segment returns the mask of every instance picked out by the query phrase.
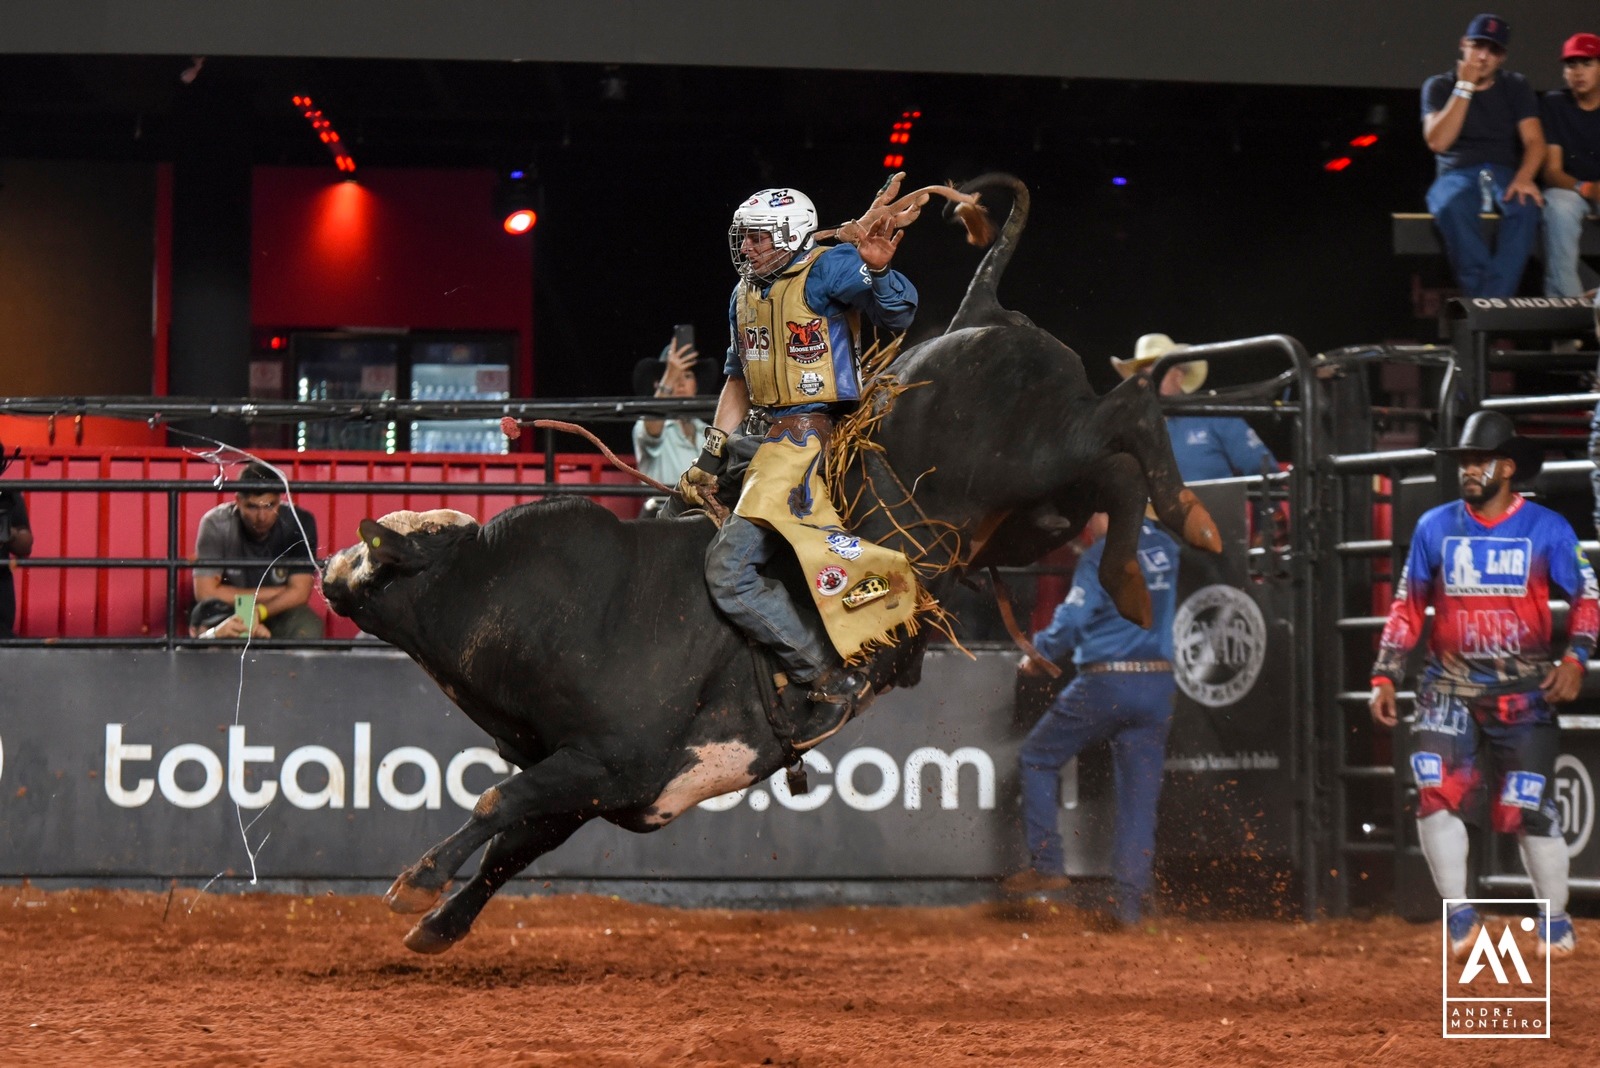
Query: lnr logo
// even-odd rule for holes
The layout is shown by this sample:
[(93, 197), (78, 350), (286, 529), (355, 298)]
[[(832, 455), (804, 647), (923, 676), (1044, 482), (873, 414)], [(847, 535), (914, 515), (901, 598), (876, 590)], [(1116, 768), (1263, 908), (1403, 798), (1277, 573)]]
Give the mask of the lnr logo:
[[(1542, 974), (1531, 973), (1526, 962), (1526, 952), (1532, 949), (1539, 934), (1537, 921), (1529, 917), (1507, 918), (1485, 914), (1486, 905), (1496, 912), (1511, 906), (1522, 911), (1531, 903), (1526, 899), (1446, 899), (1442, 921), (1443, 1036), (1447, 1038), (1550, 1038), (1550, 963), (1548, 954), (1544, 955)], [(1449, 926), (1449, 909), (1469, 903), (1483, 919), (1473, 936), (1463, 962), (1455, 958)], [(1540, 915), (1548, 915), (1548, 901), (1538, 900)]]

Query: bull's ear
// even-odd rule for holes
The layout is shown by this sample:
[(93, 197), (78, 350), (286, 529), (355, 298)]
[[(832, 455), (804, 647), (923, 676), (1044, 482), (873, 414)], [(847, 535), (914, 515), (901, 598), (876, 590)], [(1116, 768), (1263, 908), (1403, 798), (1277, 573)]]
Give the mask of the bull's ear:
[(385, 526), (367, 517), (360, 522), (358, 529), (361, 538), (368, 548), (369, 558), (376, 564), (392, 566), (405, 573), (417, 573), (426, 567), (426, 557), (417, 546), (413, 538)]

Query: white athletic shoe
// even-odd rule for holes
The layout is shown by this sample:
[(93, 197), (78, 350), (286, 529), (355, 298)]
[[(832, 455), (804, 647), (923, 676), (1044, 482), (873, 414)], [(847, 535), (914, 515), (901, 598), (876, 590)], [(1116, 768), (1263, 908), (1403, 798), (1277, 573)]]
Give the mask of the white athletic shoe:
[(1570, 956), (1575, 952), (1576, 942), (1575, 930), (1569, 915), (1563, 912), (1548, 916), (1542, 913), (1539, 916), (1538, 941), (1536, 950), (1538, 957), (1542, 959), (1548, 956), (1553, 960), (1559, 960)]

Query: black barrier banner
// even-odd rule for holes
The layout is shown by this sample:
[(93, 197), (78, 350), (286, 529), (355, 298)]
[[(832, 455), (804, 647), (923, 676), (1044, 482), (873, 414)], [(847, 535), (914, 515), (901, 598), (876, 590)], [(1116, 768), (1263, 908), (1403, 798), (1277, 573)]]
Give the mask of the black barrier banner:
[[(0, 650), (0, 672), (8, 680), (0, 720), (0, 876), (210, 876), (223, 872), (267, 878), (389, 878), (465, 821), (478, 794), (509, 771), (483, 734), (406, 657), (391, 651), (323, 653), (261, 650), (246, 656), (241, 692), (240, 656), (227, 651)], [(597, 821), (537, 864), (530, 874), (582, 877), (802, 878), (965, 877), (1003, 874), (1021, 864), (1021, 834), (1015, 821), (1018, 736), (1010, 721), (1015, 656), (984, 654), (976, 662), (946, 649), (928, 656), (923, 685), (884, 696), (863, 718), (808, 756), (811, 792), (792, 797), (782, 773), (746, 791), (711, 800), (655, 834), (637, 835)]]

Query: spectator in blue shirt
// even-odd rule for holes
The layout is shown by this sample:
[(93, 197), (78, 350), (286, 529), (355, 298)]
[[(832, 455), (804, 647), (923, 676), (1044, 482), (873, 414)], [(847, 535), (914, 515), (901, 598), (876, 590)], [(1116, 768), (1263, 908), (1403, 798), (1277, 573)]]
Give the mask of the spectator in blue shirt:
[[(1533, 180), (1545, 162), (1545, 144), (1536, 96), (1523, 75), (1503, 70), (1510, 29), (1498, 15), (1480, 14), (1472, 20), (1460, 42), (1460, 57), (1453, 71), (1431, 76), (1422, 87), (1422, 123), (1425, 142), (1436, 158), (1436, 178), (1427, 193), (1427, 204), (1439, 230), (1460, 289), (1466, 297), (1506, 297), (1515, 295), (1537, 232), (1543, 198)], [(1497, 248), (1491, 255), (1482, 235), (1478, 214), (1498, 209), (1502, 217)]]
[[(1031, 865), (1002, 884), (1009, 893), (1028, 894), (1067, 887), (1059, 824), (1059, 778), (1062, 767), (1090, 745), (1109, 740), (1113, 754), (1116, 807), (1110, 890), (1099, 912), (1115, 926), (1138, 923), (1151, 885), (1157, 808), (1175, 689), (1172, 664), (1179, 552), (1176, 542), (1152, 520), (1143, 521), (1136, 555), (1151, 596), (1154, 622), (1148, 631), (1123, 618), (1099, 581), (1098, 570), (1104, 551), (1105, 514), (1090, 520), (1095, 541), (1078, 561), (1070, 591), (1047, 628), (1032, 639), (1040, 654), (1054, 661), (1071, 652), (1078, 673), (1031, 731), (1020, 753), (1024, 822)], [(1021, 668), (1025, 674), (1043, 673), (1044, 667), (1025, 656)]]
[(1562, 53), (1563, 74), (1567, 88), (1546, 93), (1540, 103), (1547, 146), (1543, 172), (1545, 204), (1545, 295), (1580, 297), (1586, 292), (1578, 273), (1580, 237), (1585, 218), (1600, 200), (1600, 35), (1579, 32), (1565, 42)]
[[(1275, 471), (1278, 463), (1272, 453), (1243, 419), (1230, 417), (1167, 415), (1166, 423), (1182, 481), (1187, 482), (1262, 474), (1263, 460)], [(1189, 346), (1173, 342), (1166, 334), (1147, 334), (1138, 339), (1133, 357), (1125, 360), (1112, 357), (1110, 362), (1123, 378), (1148, 369), (1165, 354), (1185, 351)], [(1162, 396), (1193, 393), (1203, 384), (1208, 373), (1206, 361), (1192, 361), (1170, 368), (1157, 387)]]

